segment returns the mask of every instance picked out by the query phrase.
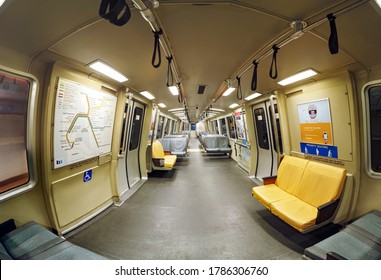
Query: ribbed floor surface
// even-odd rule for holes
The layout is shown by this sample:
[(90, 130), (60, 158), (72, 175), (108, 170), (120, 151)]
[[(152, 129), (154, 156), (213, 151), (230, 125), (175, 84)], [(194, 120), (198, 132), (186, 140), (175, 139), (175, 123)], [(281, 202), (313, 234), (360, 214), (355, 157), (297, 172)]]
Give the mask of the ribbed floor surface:
[(246, 172), (239, 168), (234, 160), (217, 156), (209, 156), (198, 151), (198, 139), (191, 139), (189, 156), (177, 162), (173, 173), (151, 175), (146, 183), (120, 207), (113, 207), (101, 215), (102, 217), (91, 222), (83, 229), (67, 237), (69, 241), (113, 259), (173, 259), (194, 260), (219, 259), (302, 259), (303, 249), (317, 242), (330, 233), (327, 228), (311, 234), (302, 235), (272, 215), (250, 195), (253, 184)]

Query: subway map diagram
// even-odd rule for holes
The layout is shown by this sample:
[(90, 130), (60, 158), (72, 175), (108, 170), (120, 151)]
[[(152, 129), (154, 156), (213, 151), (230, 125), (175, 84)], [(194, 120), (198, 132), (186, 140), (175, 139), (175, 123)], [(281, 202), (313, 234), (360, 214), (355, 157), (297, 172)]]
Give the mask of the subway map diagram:
[(55, 117), (54, 126), (54, 169), (58, 168), (91, 158), (110, 152), (111, 148), (112, 136), (116, 104), (116, 96), (97, 90), (87, 87), (83, 85), (63, 78), (59, 78), (56, 95)]

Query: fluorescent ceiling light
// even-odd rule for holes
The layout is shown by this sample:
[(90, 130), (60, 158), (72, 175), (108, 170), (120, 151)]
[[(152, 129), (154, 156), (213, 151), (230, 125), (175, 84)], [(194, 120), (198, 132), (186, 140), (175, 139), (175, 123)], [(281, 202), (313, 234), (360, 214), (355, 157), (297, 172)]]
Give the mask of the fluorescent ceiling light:
[(245, 98), (243, 98), (247, 101), (249, 101), (262, 95), (261, 93), (256, 92), (250, 95)]
[(237, 89), (234, 87), (230, 87), (227, 89), (226, 90), (222, 95), (224, 96), (228, 96), (235, 90)]
[(170, 112), (178, 111), (182, 111), (185, 109), (183, 108), (177, 108), (168, 110)]
[(129, 79), (123, 75), (119, 72), (101, 61), (98, 60), (90, 64), (89, 67), (111, 78), (121, 83), (126, 81)]
[(208, 110), (220, 112), (224, 112), (226, 111), (222, 109), (212, 108)]
[(317, 74), (317, 73), (315, 70), (309, 69), (302, 72), (296, 74), (280, 81), (277, 83), (283, 86), (294, 83), (313, 76)]
[(150, 100), (155, 99), (155, 98), (150, 92), (146, 91), (143, 91), (139, 93), (145, 97)]
[(3, 5), (6, 0), (0, 0), (0, 7)]
[(158, 103), (158, 105), (160, 108), (164, 108), (167, 106), (163, 103)]
[(173, 95), (179, 95), (179, 90), (177, 86), (170, 86), (168, 87), (170, 91), (172, 94)]
[(380, 8), (381, 8), (381, 0), (375, 0), (375, 1)]
[(234, 103), (230, 105), (230, 106), (228, 107), (232, 109), (237, 107), (240, 105), (236, 103)]

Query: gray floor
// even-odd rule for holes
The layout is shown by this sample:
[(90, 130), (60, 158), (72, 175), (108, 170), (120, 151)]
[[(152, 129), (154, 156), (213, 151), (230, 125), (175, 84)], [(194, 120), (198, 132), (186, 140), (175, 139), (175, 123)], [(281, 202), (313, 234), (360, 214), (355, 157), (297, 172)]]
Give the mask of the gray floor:
[(332, 234), (332, 228), (328, 227), (310, 234), (302, 235), (275, 217), (251, 196), (252, 182), (245, 171), (238, 167), (235, 161), (229, 158), (216, 156), (209, 156), (198, 151), (198, 139), (191, 139), (189, 156), (176, 163), (174, 172), (155, 174), (120, 207), (113, 207), (79, 231), (68, 235), (67, 240), (113, 259), (178, 259), (183, 260), (230, 259), (302, 259), (303, 249)]

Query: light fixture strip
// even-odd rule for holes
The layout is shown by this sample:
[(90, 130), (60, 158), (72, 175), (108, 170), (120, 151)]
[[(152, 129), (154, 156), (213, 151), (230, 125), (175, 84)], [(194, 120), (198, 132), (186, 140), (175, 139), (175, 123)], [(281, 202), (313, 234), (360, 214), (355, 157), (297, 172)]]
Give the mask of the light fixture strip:
[(317, 74), (317, 73), (315, 70), (309, 69), (302, 72), (296, 74), (280, 81), (277, 83), (283, 86), (291, 84), (308, 78), (313, 76)]
[(114, 68), (99, 60), (98, 60), (94, 62), (90, 64), (89, 63), (89, 67), (111, 78), (121, 83), (126, 81), (129, 79), (116, 70)]
[(228, 96), (235, 90), (237, 89), (234, 87), (228, 87), (222, 95), (223, 96)]
[(143, 91), (141, 92), (139, 93), (148, 99), (151, 100), (155, 99), (155, 98), (150, 92), (146, 91)]
[(178, 94), (179, 96), (179, 90), (177, 86), (169, 86), (168, 88), (172, 94), (173, 95), (177, 96)]
[(245, 98), (243, 98), (247, 101), (249, 101), (258, 97), (262, 95), (261, 93), (256, 92), (250, 95)]
[(232, 104), (228, 107), (232, 109), (233, 109), (239, 106), (239, 104), (235, 103)]

